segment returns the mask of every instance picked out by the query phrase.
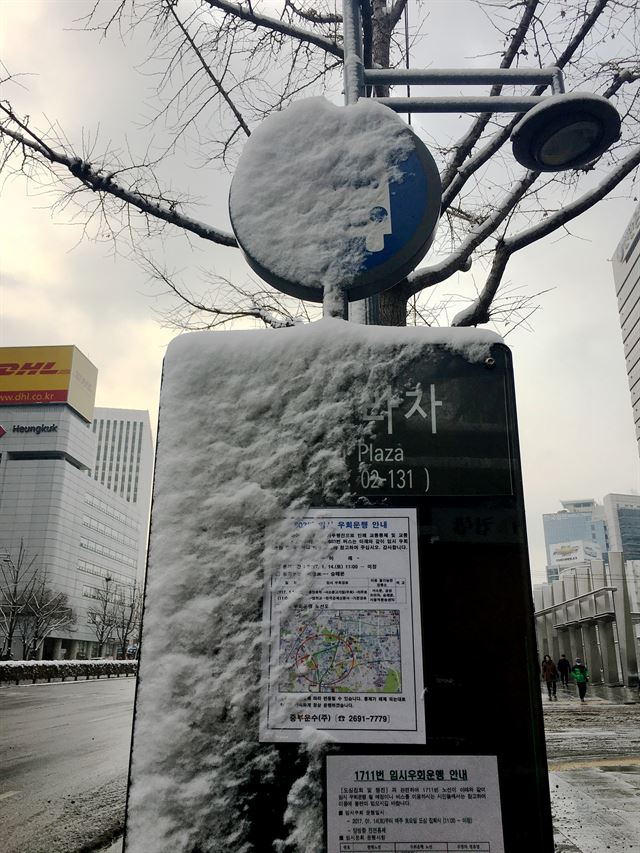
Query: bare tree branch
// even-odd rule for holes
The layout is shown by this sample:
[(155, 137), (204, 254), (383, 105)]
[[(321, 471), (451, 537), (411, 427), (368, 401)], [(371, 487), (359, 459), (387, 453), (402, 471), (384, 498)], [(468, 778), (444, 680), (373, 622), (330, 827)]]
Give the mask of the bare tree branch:
[[(102, 236), (128, 237), (136, 257), (145, 256), (142, 239), (169, 223), (216, 244), (237, 246), (234, 236), (183, 214), (193, 202), (185, 194), (177, 198), (162, 188), (159, 176), (171, 168), (170, 157), (187, 156), (185, 167), (210, 170), (217, 160), (231, 165), (239, 144), (259, 122), (303, 94), (325, 92), (342, 60), (340, 22), (331, 0), (279, 0), (275, 7), (269, 0), (203, 0), (179, 15), (177, 0), (119, 0), (116, 10), (107, 3), (104, 24), (96, 26), (101, 0), (97, 0), (84, 26), (106, 32), (117, 24), (123, 37), (141, 25), (151, 35), (145, 70), (154, 81), (153, 111), (145, 126), (162, 138), (161, 149), (152, 137), (142, 163), (125, 166), (118, 150), (97, 155), (98, 134), (85, 139), (81, 158), (54, 123), (44, 133), (36, 132), (34, 124), (0, 103), (7, 118), (0, 127), (5, 143), (0, 159), (8, 174), (23, 173), (47, 192), (61, 185), (57, 210), (77, 204), (86, 224)], [(510, 305), (524, 318), (533, 310), (524, 298), (506, 299), (503, 275), (510, 255), (519, 248), (517, 241), (542, 239), (553, 231), (563, 209), (573, 216), (600, 200), (608, 190), (582, 192), (605, 169), (636, 168), (631, 150), (638, 135), (640, 96), (635, 85), (640, 77), (637, 5), (616, 0), (521, 0), (508, 4), (476, 1), (497, 34), (496, 50), (489, 46), (490, 63), (506, 68), (521, 64), (565, 67), (568, 88), (584, 87), (615, 100), (623, 120), (622, 138), (592, 167), (542, 177), (516, 170), (507, 142), (521, 115), (506, 119), (499, 114), (474, 118), (463, 137), (428, 142), (437, 160), (444, 165), (441, 223), (433, 248), (443, 260), (415, 272), (379, 296), (381, 317), (388, 324), (406, 323), (407, 298), (414, 299), (413, 314), (433, 322), (438, 309), (447, 317), (459, 295), (431, 301), (429, 309), (414, 304), (417, 293), (477, 265), (488, 274), (482, 290), (460, 322), (486, 321), (487, 317), (506, 316)], [(180, 282), (157, 264), (147, 264), (154, 278), (177, 303), (164, 322), (184, 328), (218, 328), (243, 318), (271, 326), (292, 325), (315, 309), (249, 283), (236, 284), (212, 273), (201, 297), (192, 281)], [(394, 67), (408, 48), (394, 31), (406, 7), (405, 0), (361, 0), (367, 66)], [(495, 84), (490, 93), (497, 97), (503, 88)], [(375, 95), (387, 94), (386, 87), (376, 86)], [(538, 85), (532, 92), (539, 96), (546, 87)], [(260, 10), (277, 10), (272, 17)]]
[[(224, 245), (238, 247), (234, 236), (180, 213), (174, 204), (165, 205), (133, 190), (127, 189), (114, 181), (111, 174), (103, 174), (101, 170), (94, 168), (91, 163), (58, 150), (54, 150), (41, 140), (36, 137), (33, 131), (29, 131), (34, 140), (30, 140), (23, 134), (12, 129), (5, 124), (0, 124), (0, 135), (8, 136), (24, 148), (39, 155), (43, 159), (51, 163), (63, 166), (87, 189), (97, 193), (115, 197), (137, 209), (143, 213), (165, 221), (207, 240)], [(6, 105), (0, 104), (0, 108), (13, 121), (17, 120), (14, 114)]]
[(593, 190), (583, 195), (572, 203), (565, 206), (539, 223), (512, 236), (499, 241), (495, 252), (491, 269), (483, 290), (470, 308), (458, 315), (454, 320), (453, 325), (465, 326), (476, 325), (488, 322), (491, 316), (491, 306), (501, 281), (509, 259), (514, 253), (551, 234), (590, 208), (606, 196), (640, 164), (640, 146), (633, 151)]
[[(194, 297), (187, 287), (178, 283), (173, 275), (159, 266), (150, 258), (145, 256), (144, 263), (154, 280), (165, 286), (167, 290), (178, 298), (178, 306), (164, 317), (164, 325), (176, 328), (194, 330), (207, 330), (225, 327), (236, 320), (253, 319), (270, 328), (291, 327), (309, 319), (300, 300), (292, 300), (271, 290), (250, 290), (239, 286), (220, 276), (215, 277), (215, 290), (209, 286), (206, 299)], [(289, 308), (290, 301), (298, 306), (295, 312)]]
[[(452, 156), (441, 176), (441, 181), (445, 193), (459, 168), (471, 152), (485, 129), (491, 117), (489, 113), (478, 116), (463, 138), (454, 147)], [(539, 2), (539, 0), (527, 0), (524, 7), (523, 14), (500, 64), (500, 68), (510, 68), (525, 38)], [(498, 96), (504, 87), (495, 84), (490, 91), (491, 96)], [(442, 206), (446, 208), (444, 201)]]
[(10, 656), (15, 632), (22, 614), (27, 607), (37, 581), (38, 573), (34, 565), (38, 555), (29, 558), (27, 547), (22, 539), (15, 560), (8, 551), (0, 554), (0, 629), (3, 639), (1, 654), (3, 658)]
[(408, 298), (426, 287), (430, 287), (446, 279), (456, 272), (463, 270), (468, 264), (471, 255), (475, 249), (496, 231), (517, 205), (531, 186), (539, 176), (540, 172), (528, 171), (522, 179), (518, 181), (500, 203), (496, 207), (492, 215), (487, 217), (482, 223), (473, 227), (469, 232), (467, 237), (459, 247), (445, 259), (437, 264), (416, 271), (408, 277), (403, 287), (403, 295)]
[(186, 28), (178, 16), (173, 5), (170, 5), (170, 12), (180, 30), (181, 30), (201, 64), (205, 72), (225, 101), (233, 113), (242, 129), (247, 137), (251, 136), (251, 132), (243, 117), (231, 98), (229, 94), (225, 89), (222, 84), (213, 73), (206, 62), (201, 52)]
[[(523, 116), (517, 114), (501, 131), (494, 135), (490, 143), (461, 169), (463, 161), (468, 157), (491, 116), (479, 116), (470, 132), (455, 148), (454, 158), (441, 177), (443, 188), (442, 205), (443, 211), (460, 192), (470, 176), (489, 160), (500, 147), (509, 140), (513, 129)], [(609, 0), (598, 0), (592, 11), (585, 19), (582, 25), (555, 62), (556, 67), (564, 68), (583, 42), (587, 34), (591, 30), (602, 13)], [(528, 0), (527, 13), (531, 5), (531, 15), (522, 16), (521, 26), (528, 18), (527, 28), (530, 23), (539, 0)], [(526, 33), (520, 26), (512, 44), (516, 52), (521, 45)], [(513, 58), (511, 50), (505, 57), (500, 67), (509, 67)], [(533, 88), (532, 95), (541, 95), (547, 86), (541, 85)], [(502, 87), (492, 87), (491, 94), (498, 94)]]
[(331, 24), (342, 23), (342, 16), (335, 14), (325, 14), (317, 12), (315, 9), (307, 10), (299, 8), (290, 0), (285, 0), (285, 7), (291, 9), (293, 13), (302, 19), (315, 24)]
[(389, 19), (392, 30), (397, 25), (402, 15), (407, 4), (408, 0), (394, 0), (391, 8), (389, 12)]
[(213, 9), (218, 9), (241, 20), (250, 22), (256, 26), (265, 28), (272, 32), (276, 32), (315, 46), (335, 56), (342, 58), (343, 54), (342, 48), (332, 41), (309, 30), (288, 24), (276, 18), (257, 13), (251, 8), (250, 4), (246, 7), (224, 0), (202, 0)]

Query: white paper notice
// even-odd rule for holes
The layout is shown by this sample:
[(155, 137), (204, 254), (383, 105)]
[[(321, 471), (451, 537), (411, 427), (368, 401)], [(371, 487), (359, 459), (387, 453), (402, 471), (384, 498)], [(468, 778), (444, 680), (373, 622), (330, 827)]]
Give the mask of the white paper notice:
[(402, 756), (328, 755), (327, 760), (327, 853), (410, 853), (435, 850), (441, 853), (504, 853), (497, 761), (494, 756)]
[(337, 742), (396, 743), (425, 743), (416, 509), (375, 509), (365, 510), (326, 509), (310, 511), (292, 520), (281, 544), (283, 561), (265, 588), (264, 619), (267, 630), (260, 740), (265, 742), (302, 741), (304, 728), (324, 730)]

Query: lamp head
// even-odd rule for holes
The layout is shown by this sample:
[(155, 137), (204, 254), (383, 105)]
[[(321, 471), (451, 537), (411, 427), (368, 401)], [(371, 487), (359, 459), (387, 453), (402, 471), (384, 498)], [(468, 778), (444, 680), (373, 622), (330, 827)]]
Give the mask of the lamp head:
[(578, 168), (591, 162), (607, 150), (620, 136), (621, 119), (615, 107), (606, 99), (596, 94), (558, 94), (547, 98), (526, 113), (514, 129), (511, 136), (514, 156), (519, 163), (534, 171), (553, 172)]

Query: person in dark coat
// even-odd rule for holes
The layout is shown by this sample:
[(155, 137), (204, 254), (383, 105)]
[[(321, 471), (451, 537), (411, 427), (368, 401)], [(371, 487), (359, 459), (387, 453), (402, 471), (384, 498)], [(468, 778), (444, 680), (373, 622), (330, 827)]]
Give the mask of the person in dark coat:
[(548, 654), (544, 655), (541, 667), (541, 671), (542, 677), (546, 684), (550, 701), (554, 700), (557, 701), (557, 697), (556, 693), (557, 687), (558, 671), (556, 666), (551, 657)]
[(557, 664), (557, 668), (559, 673), (562, 686), (566, 689), (568, 689), (570, 668), (570, 663), (565, 654), (561, 654), (560, 658)]
[(571, 673), (577, 685), (580, 699), (581, 702), (585, 702), (585, 697), (587, 689), (587, 685), (589, 678), (589, 673), (587, 668), (580, 658), (576, 658), (574, 666), (571, 669)]

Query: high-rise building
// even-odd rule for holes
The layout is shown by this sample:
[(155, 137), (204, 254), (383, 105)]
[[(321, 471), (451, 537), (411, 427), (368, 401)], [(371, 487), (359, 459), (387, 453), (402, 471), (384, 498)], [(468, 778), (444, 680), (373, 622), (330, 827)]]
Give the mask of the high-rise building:
[[(50, 591), (66, 595), (65, 603), (75, 614), (75, 623), (50, 632), (37, 654), (46, 658), (96, 656), (99, 646), (93, 614), (105, 599), (113, 603), (130, 595), (143, 576), (151, 481), (151, 443), (148, 413), (115, 409), (119, 416), (106, 418), (115, 426), (115, 444), (107, 443), (106, 482), (102, 483), (102, 469), (96, 468), (99, 429), (92, 429), (97, 370), (75, 347), (0, 348), (0, 559), (6, 569), (16, 561), (22, 545)], [(15, 631), (11, 651), (15, 657), (22, 657), (21, 632)], [(0, 587), (0, 607), (7, 608), (7, 585)], [(103, 653), (114, 653), (115, 639), (104, 646)], [(113, 474), (118, 469), (117, 488)], [(111, 470), (111, 489), (107, 484)]]
[(560, 512), (543, 514), (543, 524), (547, 557), (547, 581), (550, 583), (558, 579), (563, 570), (573, 568), (601, 558), (607, 565), (609, 552), (621, 552), (625, 561), (640, 559), (640, 495), (607, 494), (600, 505), (594, 499), (568, 500), (560, 501), (563, 508)]
[(116, 495), (135, 509), (140, 532), (138, 563), (139, 568), (138, 583), (142, 585), (145, 560), (152, 482), (153, 448), (149, 415), (148, 411), (95, 407), (91, 428), (97, 440), (95, 462), (89, 476), (98, 484)]
[(609, 540), (609, 550), (623, 553), (625, 561), (635, 561), (640, 560), (640, 495), (607, 494), (603, 501)]
[(615, 252), (613, 260), (613, 271), (628, 378), (637, 440), (640, 453), (640, 203), (634, 213)]
[(93, 479), (128, 502), (138, 504), (141, 497), (144, 509), (148, 511), (148, 497), (150, 493), (153, 458), (153, 453), (149, 415), (146, 411), (95, 407), (91, 429), (97, 437), (96, 459), (92, 474)]
[(543, 514), (543, 525), (547, 558), (547, 582), (557, 580), (563, 568), (571, 567), (588, 559), (605, 559), (609, 548), (606, 524), (604, 517), (604, 508), (591, 499), (560, 501), (563, 508), (560, 512)]

